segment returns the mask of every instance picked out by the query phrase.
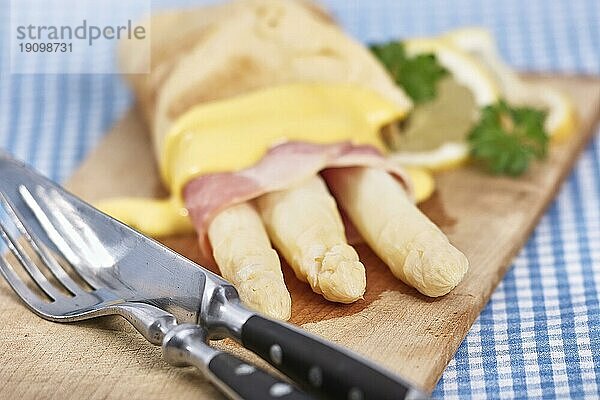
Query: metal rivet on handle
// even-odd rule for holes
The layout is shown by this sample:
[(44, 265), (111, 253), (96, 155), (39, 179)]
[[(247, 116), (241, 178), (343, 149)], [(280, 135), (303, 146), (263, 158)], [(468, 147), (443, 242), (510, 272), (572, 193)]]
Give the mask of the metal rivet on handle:
[(282, 361), (282, 350), (280, 346), (276, 344), (275, 344), (270, 347), (270, 349), (269, 354), (271, 359), (275, 364), (280, 365)]
[(244, 375), (248, 375), (254, 373), (256, 369), (255, 367), (247, 364), (242, 364), (235, 368), (235, 374), (240, 376)]
[(318, 366), (314, 366), (312, 367), (311, 367), (308, 373), (308, 377), (309, 381), (313, 386), (317, 387), (321, 386), (322, 382), (322, 370)]
[(292, 392), (292, 388), (290, 385), (283, 383), (277, 383), (270, 387), (269, 394), (273, 397), (281, 397), (286, 395)]
[(363, 400), (364, 398), (363, 392), (359, 389), (355, 387), (354, 387), (350, 389), (348, 393), (348, 400)]

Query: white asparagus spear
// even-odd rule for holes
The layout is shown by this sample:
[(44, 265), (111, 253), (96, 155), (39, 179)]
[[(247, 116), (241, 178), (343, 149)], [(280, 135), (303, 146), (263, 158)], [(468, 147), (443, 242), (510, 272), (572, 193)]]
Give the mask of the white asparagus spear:
[(291, 312), (291, 299), (283, 278), (279, 257), (272, 247), (259, 215), (253, 206), (247, 203), (243, 203), (228, 208), (217, 215), (210, 224), (208, 231), (208, 235), (213, 251), (213, 255), (224, 278), (230, 281), (237, 289), (244, 304), (271, 317), (283, 320), (289, 320)]
[(427, 296), (436, 297), (446, 294), (460, 282), (468, 269), (468, 261), (464, 254), (451, 245), (442, 231), (434, 224), (410, 201), (401, 185), (386, 171), (370, 168), (341, 168), (325, 171), (324, 175), (330, 188), (337, 200), (371, 248), (389, 267), (395, 276)]
[(345, 303), (350, 303), (362, 298), (366, 285), (366, 278), (364, 266), (359, 260), (356, 251), (347, 244), (343, 224), (334, 200), (320, 177), (316, 176), (298, 186), (287, 190), (266, 194), (255, 200), (272, 242), (294, 270), (298, 278), (309, 283), (314, 291), (322, 294), (327, 300)]

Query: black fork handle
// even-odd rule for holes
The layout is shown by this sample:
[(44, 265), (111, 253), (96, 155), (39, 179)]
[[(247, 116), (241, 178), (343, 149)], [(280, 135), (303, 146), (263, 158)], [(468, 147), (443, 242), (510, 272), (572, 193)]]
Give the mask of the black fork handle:
[(197, 325), (189, 324), (182, 324), (175, 327), (167, 333), (163, 341), (163, 354), (167, 362), (175, 366), (194, 366), (201, 370), (209, 380), (231, 399), (260, 400), (278, 399), (287, 400), (308, 400), (312, 398), (295, 387), (263, 370), (242, 360), (233, 354), (214, 349), (205, 342), (206, 336), (204, 329)]
[(279, 380), (265, 371), (247, 363), (232, 354), (224, 352), (221, 352), (209, 362), (208, 368), (218, 382), (214, 382), (222, 388), (224, 392), (229, 393), (234, 398), (238, 398), (250, 400), (267, 400), (271, 399), (294, 400), (308, 400), (312, 398), (289, 384)]

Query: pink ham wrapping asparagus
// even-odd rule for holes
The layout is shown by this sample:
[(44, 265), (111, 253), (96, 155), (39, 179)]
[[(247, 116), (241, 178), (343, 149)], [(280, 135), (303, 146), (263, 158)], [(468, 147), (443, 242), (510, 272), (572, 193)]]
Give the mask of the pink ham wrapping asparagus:
[[(323, 145), (300, 142), (286, 142), (273, 147), (255, 166), (236, 172), (218, 173), (205, 175), (195, 178), (186, 185), (183, 192), (185, 203), (198, 235), (203, 256), (211, 259), (211, 246), (207, 236), (208, 226), (216, 214), (230, 206), (252, 200), (266, 193), (287, 189), (294, 186), (328, 168), (354, 167), (359, 166), (379, 168), (387, 171), (399, 181), (408, 193), (412, 193), (411, 184), (404, 171), (398, 166), (391, 163), (374, 147), (366, 145), (355, 145), (349, 142)], [(349, 236), (356, 237), (351, 226)], [(347, 227), (350, 225), (348, 221), (344, 221)]]

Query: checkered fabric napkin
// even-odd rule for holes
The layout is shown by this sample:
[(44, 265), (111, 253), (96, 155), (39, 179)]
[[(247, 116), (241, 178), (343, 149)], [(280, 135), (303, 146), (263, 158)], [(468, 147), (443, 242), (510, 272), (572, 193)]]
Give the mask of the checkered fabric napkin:
[[(600, 271), (600, 140), (596, 137), (588, 147), (552, 205), (462, 344), (434, 392), (435, 398), (600, 398), (600, 312), (599, 307)], [(331, 9), (349, 32), (366, 42), (409, 36), (433, 34), (464, 25), (483, 25), (494, 31), (504, 57), (519, 70), (593, 74), (600, 74), (600, 2), (596, 0), (525, 1), (519, 0), (497, 1), (493, 0), (361, 1), (326, 0), (325, 4)], [(9, 9), (5, 4), (0, 10), (0, 147), (27, 161), (59, 182), (67, 177), (108, 128), (131, 104), (131, 95), (116, 75), (11, 75), (8, 52)], [(153, 1), (154, 9), (202, 3), (202, 1)]]

